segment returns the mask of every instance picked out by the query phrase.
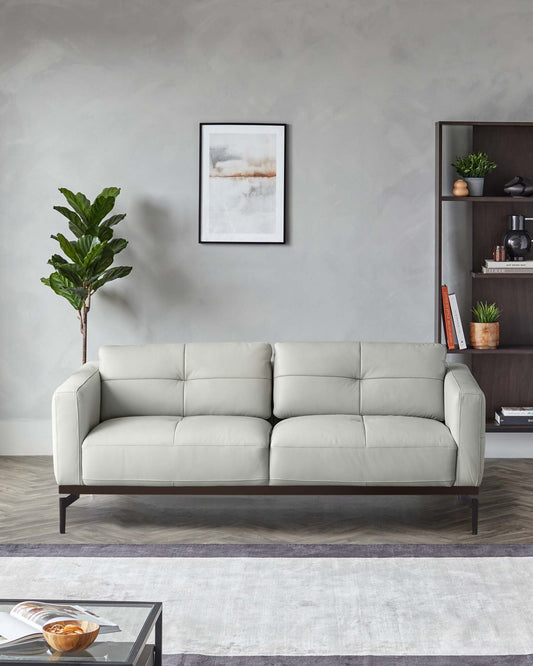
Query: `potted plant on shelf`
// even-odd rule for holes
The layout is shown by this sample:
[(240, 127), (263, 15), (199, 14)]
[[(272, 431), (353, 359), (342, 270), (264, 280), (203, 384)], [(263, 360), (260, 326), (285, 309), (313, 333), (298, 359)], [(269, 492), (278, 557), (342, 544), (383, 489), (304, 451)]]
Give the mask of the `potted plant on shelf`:
[(483, 196), (484, 182), (484, 178), (496, 168), (497, 164), (489, 160), (486, 153), (480, 152), (457, 157), (451, 165), (463, 179), (467, 182), (470, 196)]
[(129, 244), (124, 238), (114, 238), (114, 228), (127, 214), (117, 214), (107, 217), (114, 207), (116, 199), (120, 193), (120, 187), (107, 187), (91, 203), (81, 191), (76, 194), (65, 188), (59, 188), (71, 208), (60, 206), (53, 207), (67, 219), (69, 228), (76, 239), (70, 240), (60, 233), (50, 236), (58, 242), (63, 255), (55, 254), (47, 261), (55, 270), (50, 276), (40, 280), (57, 294), (65, 298), (77, 311), (82, 337), (82, 363), (86, 363), (87, 349), (87, 319), (91, 304), (91, 298), (103, 285), (113, 280), (127, 276), (133, 269), (129, 266), (112, 266), (116, 256)]
[(499, 319), (501, 315), (501, 310), (497, 307), (495, 303), (489, 304), (486, 302), (478, 301), (472, 310), (474, 321), (470, 323), (470, 338), (471, 346), (476, 349), (497, 349), (499, 342)]

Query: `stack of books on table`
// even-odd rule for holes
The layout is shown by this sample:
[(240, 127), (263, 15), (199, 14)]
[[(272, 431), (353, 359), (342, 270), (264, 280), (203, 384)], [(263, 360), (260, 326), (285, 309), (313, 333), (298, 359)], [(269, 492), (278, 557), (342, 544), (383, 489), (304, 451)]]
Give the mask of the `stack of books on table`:
[(525, 274), (529, 273), (533, 274), (533, 260), (517, 261), (496, 261), (487, 259), (484, 266), (482, 268), (482, 273), (497, 274), (516, 274), (521, 273)]
[(533, 407), (501, 407), (495, 414), (495, 420), (500, 425), (533, 425)]

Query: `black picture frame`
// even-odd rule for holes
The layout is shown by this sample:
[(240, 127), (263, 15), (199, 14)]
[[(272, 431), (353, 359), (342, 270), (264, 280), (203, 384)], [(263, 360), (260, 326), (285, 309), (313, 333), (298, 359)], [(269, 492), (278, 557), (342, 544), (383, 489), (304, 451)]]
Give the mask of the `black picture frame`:
[[(199, 221), (198, 240), (200, 244), (212, 244), (216, 245), (233, 244), (255, 245), (260, 244), (273, 244), (280, 245), (286, 243), (287, 179), (287, 123), (243, 123), (232, 122), (228, 123), (199, 123), (199, 193), (198, 197), (199, 207), (198, 217)], [(215, 238), (213, 234), (209, 232), (210, 226), (207, 217), (207, 189), (210, 179), (207, 171), (208, 167), (206, 160), (210, 146), (205, 139), (211, 136), (207, 129), (223, 132), (225, 128), (255, 128), (273, 128), (273, 133), (276, 137), (276, 188), (275, 192), (276, 200), (276, 227), (270, 238), (265, 234), (250, 234), (250, 240), (245, 239), (242, 234), (235, 233), (233, 238), (224, 239), (223, 233)], [(279, 186), (281, 182), (282, 189), (280, 202)], [(279, 165), (282, 165), (282, 175), (279, 174)]]

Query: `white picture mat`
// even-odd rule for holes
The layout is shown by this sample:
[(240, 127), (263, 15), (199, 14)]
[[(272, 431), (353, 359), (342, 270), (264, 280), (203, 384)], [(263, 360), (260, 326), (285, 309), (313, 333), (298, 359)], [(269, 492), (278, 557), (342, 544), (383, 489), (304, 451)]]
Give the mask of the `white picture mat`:
[[(203, 124), (201, 128), (201, 189), (200, 193), (201, 209), (201, 224), (200, 241), (205, 242), (239, 242), (262, 243), (284, 243), (285, 173), (285, 125), (260, 125), (246, 124), (242, 125), (224, 124)], [(275, 137), (276, 147), (275, 208), (275, 225), (272, 233), (221, 233), (213, 230), (210, 219), (210, 149), (213, 137), (225, 134), (234, 134), (247, 135), (268, 134)]]

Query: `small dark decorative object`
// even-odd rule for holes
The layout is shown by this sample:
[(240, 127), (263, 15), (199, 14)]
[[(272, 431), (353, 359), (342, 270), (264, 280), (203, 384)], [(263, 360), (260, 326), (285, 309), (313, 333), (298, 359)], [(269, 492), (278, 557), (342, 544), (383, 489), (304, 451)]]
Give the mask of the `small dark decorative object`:
[(533, 192), (533, 182), (530, 180), (521, 176), (515, 176), (512, 180), (505, 184), (504, 191), (512, 197), (532, 196)]
[(503, 243), (509, 260), (514, 261), (523, 261), (531, 247), (531, 238), (528, 232), (525, 228), (525, 221), (533, 219), (533, 218), (527, 218), (522, 215), (509, 215), (510, 229), (503, 238)]
[(505, 247), (502, 245), (498, 245), (494, 247), (493, 255), (493, 259), (498, 262), (502, 262), (506, 261), (506, 256)]

